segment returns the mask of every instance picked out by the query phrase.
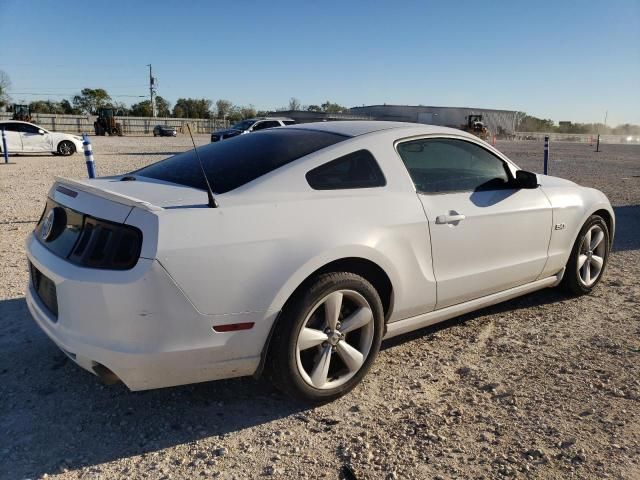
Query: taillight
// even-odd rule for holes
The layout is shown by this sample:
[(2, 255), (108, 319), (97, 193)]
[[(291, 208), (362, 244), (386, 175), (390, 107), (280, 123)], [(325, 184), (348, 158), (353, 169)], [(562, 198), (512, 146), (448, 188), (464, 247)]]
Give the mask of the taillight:
[(69, 256), (69, 260), (82, 266), (94, 268), (125, 270), (134, 267), (138, 260), (142, 243), (142, 234), (140, 230), (131, 226), (113, 223), (86, 216), (80, 236)]

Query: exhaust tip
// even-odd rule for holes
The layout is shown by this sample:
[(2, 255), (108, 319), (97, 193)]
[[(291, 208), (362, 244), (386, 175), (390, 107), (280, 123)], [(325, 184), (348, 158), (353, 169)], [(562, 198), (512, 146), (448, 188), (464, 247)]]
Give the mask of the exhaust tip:
[(117, 375), (109, 369), (103, 365), (96, 363), (92, 368), (94, 372), (101, 380), (104, 384), (108, 385), (112, 385), (120, 382), (121, 381)]

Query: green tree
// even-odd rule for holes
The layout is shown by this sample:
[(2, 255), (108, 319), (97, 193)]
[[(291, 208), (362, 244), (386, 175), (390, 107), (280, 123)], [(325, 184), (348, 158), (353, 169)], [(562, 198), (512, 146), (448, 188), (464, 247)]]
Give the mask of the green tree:
[(312, 112), (321, 112), (322, 110), (320, 106), (316, 105), (308, 105), (306, 109), (307, 111)]
[(236, 106), (233, 106), (230, 111), (226, 118), (231, 122), (234, 123), (239, 121), (245, 118), (242, 113), (240, 108)]
[(63, 111), (62, 113), (65, 114), (77, 114), (79, 113), (71, 104), (68, 99), (64, 99), (60, 102), (60, 106)]
[(239, 108), (239, 114), (240, 112), (242, 118), (245, 119), (249, 118), (256, 117), (257, 113), (255, 107), (252, 105), (247, 106), (249, 107), (245, 106)]
[(216, 101), (216, 114), (217, 118), (227, 118), (231, 114), (234, 107), (233, 103), (228, 100), (221, 99)]
[(60, 103), (49, 101), (38, 100), (30, 103), (29, 106), (31, 113), (59, 114), (65, 113)]
[(330, 113), (340, 113), (347, 109), (339, 104), (330, 102), (331, 101), (327, 101), (321, 105), (321, 108), (323, 112)]
[(75, 95), (72, 100), (74, 107), (75, 108), (84, 114), (96, 114), (99, 107), (100, 108), (109, 105), (112, 101), (106, 90), (100, 88), (94, 89), (88, 88), (84, 88), (79, 95)]
[(203, 99), (181, 98), (176, 101), (176, 104), (173, 109), (173, 116), (179, 118), (211, 118), (211, 110), (212, 104), (211, 100)]
[(156, 96), (156, 109), (158, 117), (171, 117), (171, 104), (161, 96)]
[(0, 71), (0, 107), (6, 106), (10, 102), (10, 98), (7, 91), (11, 88), (11, 82), (9, 77), (7, 73), (1, 70)]
[(554, 131), (554, 124), (553, 120), (549, 119), (539, 119), (539, 118), (527, 115), (524, 115), (521, 119), (516, 129), (519, 131), (528, 132), (550, 132)]
[(295, 97), (291, 97), (289, 101), (288, 108), (288, 110), (293, 111), (297, 111), (301, 109), (301, 105), (300, 101), (296, 98)]
[[(152, 117), (152, 111), (151, 104), (150, 100), (145, 100), (143, 101), (132, 105), (130, 111), (130, 115), (138, 117)], [(158, 117), (169, 117), (171, 113), (170, 103), (160, 96), (157, 96), (155, 100), (156, 102), (156, 112)]]
[(119, 116), (129, 116), (130, 114), (130, 109), (127, 105), (122, 102), (113, 101), (105, 106), (112, 107), (114, 110), (114, 115)]

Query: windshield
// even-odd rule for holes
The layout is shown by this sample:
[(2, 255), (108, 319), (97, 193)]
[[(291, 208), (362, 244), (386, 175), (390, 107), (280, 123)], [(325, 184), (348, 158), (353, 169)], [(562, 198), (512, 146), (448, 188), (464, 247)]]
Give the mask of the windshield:
[(230, 127), (230, 128), (238, 130), (246, 130), (250, 128), (255, 122), (255, 120), (244, 120), (238, 123), (237, 123)]
[[(208, 178), (215, 193), (226, 193), (299, 158), (349, 138), (338, 134), (318, 131), (298, 129), (278, 129), (260, 131), (250, 135), (240, 135), (222, 142), (217, 142), (197, 148)], [(143, 168), (132, 173), (138, 175), (206, 190), (206, 185), (196, 156), (192, 149)]]

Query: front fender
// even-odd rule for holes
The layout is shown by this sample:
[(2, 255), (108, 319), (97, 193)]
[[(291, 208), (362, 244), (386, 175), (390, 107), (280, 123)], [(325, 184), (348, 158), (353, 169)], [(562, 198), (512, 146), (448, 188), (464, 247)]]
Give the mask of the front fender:
[(578, 186), (574, 184), (548, 187), (543, 187), (544, 192), (548, 196), (553, 208), (553, 228), (548, 251), (548, 261), (540, 278), (555, 274), (565, 266), (582, 227), (590, 216), (599, 211), (604, 210), (610, 215), (611, 223), (610, 239), (612, 243), (615, 230), (615, 214), (608, 199), (603, 193), (596, 189)]

